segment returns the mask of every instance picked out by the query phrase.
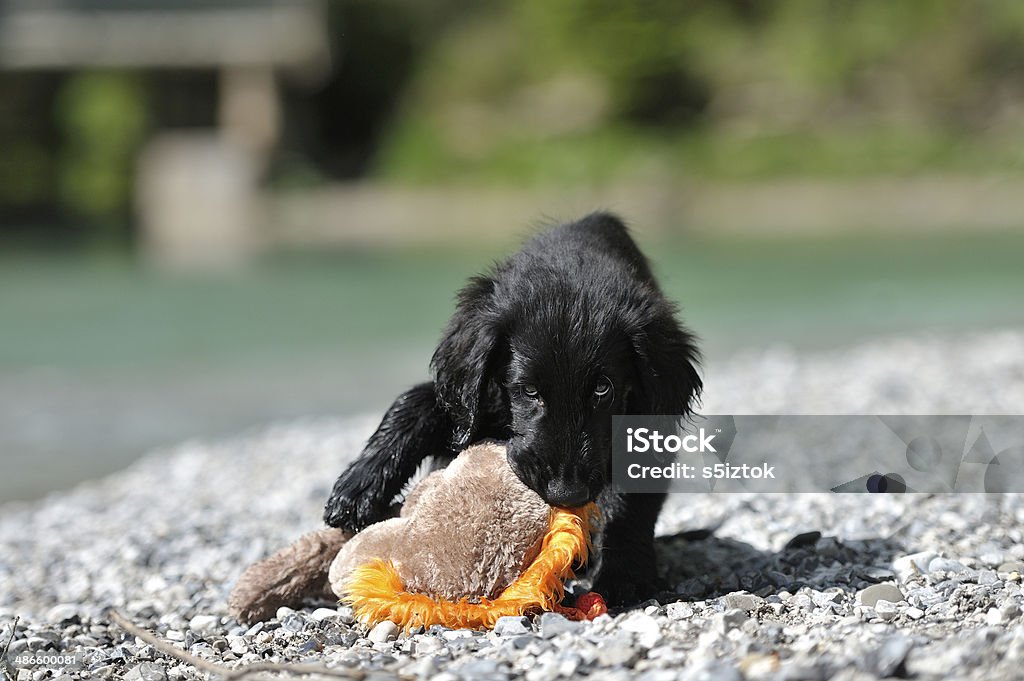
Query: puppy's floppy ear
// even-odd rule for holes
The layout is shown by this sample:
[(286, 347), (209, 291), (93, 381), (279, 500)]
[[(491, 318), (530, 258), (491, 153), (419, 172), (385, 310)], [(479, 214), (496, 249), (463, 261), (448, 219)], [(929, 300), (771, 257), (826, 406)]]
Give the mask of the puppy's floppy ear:
[(676, 319), (674, 305), (661, 298), (646, 309), (641, 322), (630, 333), (632, 345), (637, 356), (642, 398), (640, 404), (630, 405), (630, 411), (638, 414), (689, 415), (702, 390), (702, 381), (697, 371), (700, 355), (694, 335), (681, 326)]
[(489, 392), (499, 393), (501, 379), (499, 357), (503, 340), (495, 297), (495, 283), (493, 279), (481, 276), (471, 279), (469, 284), (459, 293), (457, 309), (448, 324), (431, 360), (436, 395), (441, 406), (449, 413), (455, 423), (453, 449), (459, 450), (468, 445), (476, 435), (484, 395)]

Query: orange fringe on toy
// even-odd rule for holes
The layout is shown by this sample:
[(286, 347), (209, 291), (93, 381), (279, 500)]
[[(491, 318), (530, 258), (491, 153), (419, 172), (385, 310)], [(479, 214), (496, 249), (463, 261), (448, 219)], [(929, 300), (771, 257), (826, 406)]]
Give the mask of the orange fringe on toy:
[(419, 625), (426, 627), (437, 624), (452, 628), (492, 628), (500, 617), (536, 611), (557, 610), (564, 595), (564, 581), (574, 576), (573, 567), (586, 562), (590, 546), (590, 524), (597, 511), (594, 503), (574, 510), (553, 508), (548, 531), (543, 540), (541, 551), (523, 573), (494, 600), (482, 598), (477, 603), (465, 598), (455, 601), (407, 591), (393, 564), (389, 561), (378, 559), (355, 569), (346, 586), (342, 599), (351, 605), (356, 616), (367, 625), (389, 620), (408, 630)]

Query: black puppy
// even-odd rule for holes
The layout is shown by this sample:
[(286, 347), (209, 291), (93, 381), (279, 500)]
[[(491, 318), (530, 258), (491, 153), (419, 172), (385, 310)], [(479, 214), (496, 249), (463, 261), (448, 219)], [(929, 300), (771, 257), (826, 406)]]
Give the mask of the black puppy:
[(444, 464), (469, 443), (485, 438), (508, 440), (508, 460), (520, 479), (551, 505), (574, 506), (598, 499), (607, 522), (596, 589), (613, 603), (639, 599), (653, 591), (657, 583), (652, 532), (665, 496), (656, 494), (620, 494), (611, 489), (611, 417), (615, 414), (688, 414), (703, 385), (695, 367), (698, 355), (693, 336), (675, 320), (674, 305), (663, 296), (646, 261), (618, 217), (599, 212), (533, 236), (520, 251), (485, 275), (474, 278), (460, 293), (457, 307), (430, 362), (434, 381), (415, 386), (395, 400), (359, 458), (338, 478), (325, 510), (326, 524), (354, 531), (387, 517), (393, 500), (426, 457), (440, 458)]

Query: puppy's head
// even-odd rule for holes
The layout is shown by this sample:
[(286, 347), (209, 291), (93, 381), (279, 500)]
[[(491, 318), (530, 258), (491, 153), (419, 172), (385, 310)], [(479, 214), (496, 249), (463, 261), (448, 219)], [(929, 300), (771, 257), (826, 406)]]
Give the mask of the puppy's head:
[(552, 275), (551, 280), (532, 278), (525, 287), (501, 278), (500, 270), (495, 276), (475, 279), (460, 295), (459, 306), (432, 360), (437, 395), (456, 423), (455, 447), (460, 448), (479, 438), (481, 423), (508, 423), (508, 461), (521, 480), (551, 505), (575, 507), (593, 500), (609, 481), (611, 469), (611, 417), (616, 414), (687, 414), (702, 385), (696, 370), (697, 353), (693, 337), (676, 322), (673, 306), (654, 288), (633, 280), (601, 288), (575, 285)]
[(611, 415), (627, 413), (634, 396), (638, 374), (628, 337), (613, 325), (604, 323), (588, 308), (551, 298), (532, 314), (524, 316), (508, 338), (510, 351), (505, 373), (505, 384), (512, 433), (508, 443), (508, 460), (518, 476), (550, 504), (572, 507), (594, 500), (607, 483), (610, 467)]

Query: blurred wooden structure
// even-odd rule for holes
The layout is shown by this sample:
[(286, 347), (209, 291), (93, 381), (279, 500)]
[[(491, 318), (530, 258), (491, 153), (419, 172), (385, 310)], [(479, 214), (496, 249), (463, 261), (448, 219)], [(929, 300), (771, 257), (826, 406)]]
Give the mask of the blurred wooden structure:
[(619, 212), (637, 231), (656, 238), (692, 234), (710, 234), (727, 237), (872, 233), (952, 233), (1021, 230), (1024, 213), (1024, 185), (1019, 177), (934, 175), (914, 177), (892, 176), (838, 181), (794, 178), (748, 183), (692, 180), (577, 188), (437, 187), (399, 187), (368, 183), (357, 183), (265, 196), (262, 212), (268, 245), (294, 250), (390, 245), (418, 246), (431, 243), (514, 242), (545, 222), (568, 220), (599, 208)]
[(53, 69), (95, 67), (141, 68), (214, 68), (246, 65), (258, 67), (324, 68), (328, 48), (323, 19), (324, 5), (320, 0), (0, 0), (0, 64), (9, 69)]
[(157, 262), (178, 265), (218, 265), (242, 259), (254, 249), (256, 225), (252, 217), (260, 172), (279, 135), (280, 119), (276, 81), (279, 72), (312, 80), (326, 74), (331, 65), (325, 0), (0, 0), (0, 68), (9, 70), (70, 71), (90, 68), (208, 70), (219, 74), (218, 128), (206, 132), (157, 134), (143, 154), (137, 186), (141, 237), (148, 254)]

